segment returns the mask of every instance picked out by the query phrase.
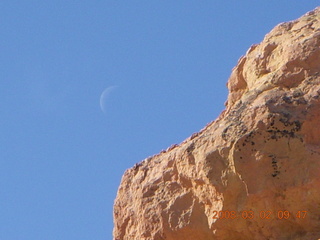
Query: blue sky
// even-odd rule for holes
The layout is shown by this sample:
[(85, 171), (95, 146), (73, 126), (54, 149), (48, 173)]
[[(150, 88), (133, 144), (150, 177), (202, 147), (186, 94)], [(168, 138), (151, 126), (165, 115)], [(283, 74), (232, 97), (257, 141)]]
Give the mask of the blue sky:
[[(318, 5), (319, 1), (295, 1), (289, 0), (245, 1), (179, 1), (118, 1), (78, 0), (29, 1), (1, 0), (0, 5), (0, 98), (0, 240), (50, 240), (91, 239), (100, 240), (112, 238), (112, 206), (121, 177), (125, 170), (149, 156), (157, 153), (175, 143), (179, 143), (217, 117), (223, 109), (227, 94), (226, 83), (233, 67), (250, 46), (261, 41), (266, 33), (279, 23), (297, 18)], [(105, 113), (100, 110), (100, 96), (105, 89), (116, 85), (104, 100)]]

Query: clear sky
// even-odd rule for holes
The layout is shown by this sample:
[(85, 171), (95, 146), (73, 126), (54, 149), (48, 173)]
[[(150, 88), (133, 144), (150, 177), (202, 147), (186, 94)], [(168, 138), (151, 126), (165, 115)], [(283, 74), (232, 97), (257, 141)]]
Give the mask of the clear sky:
[[(137, 1), (67, 0), (1, 0), (0, 5), (0, 112), (0, 240), (112, 240), (112, 207), (122, 175), (126, 169), (149, 156), (157, 153), (175, 143), (179, 143), (217, 117), (223, 109), (227, 94), (226, 83), (233, 67), (250, 46), (261, 41), (266, 33), (279, 23), (297, 18), (316, 7), (320, 1), (269, 0), (265, 1), (234, 0), (222, 1), (141, 0)], [(100, 104), (100, 95), (107, 89), (102, 99), (102, 110)]]

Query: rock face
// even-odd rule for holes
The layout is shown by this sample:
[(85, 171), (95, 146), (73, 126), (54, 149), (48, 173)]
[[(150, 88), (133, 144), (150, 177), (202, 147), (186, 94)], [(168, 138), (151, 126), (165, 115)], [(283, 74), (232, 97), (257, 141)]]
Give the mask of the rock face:
[(215, 240), (280, 240), (312, 240), (320, 238), (320, 7), (294, 21), (280, 24), (269, 33), (260, 44), (251, 46), (245, 56), (241, 58), (232, 73), (228, 82), (229, 94), (225, 111), (214, 121), (179, 145), (175, 145), (157, 155), (146, 159), (125, 172), (114, 204), (114, 240)]

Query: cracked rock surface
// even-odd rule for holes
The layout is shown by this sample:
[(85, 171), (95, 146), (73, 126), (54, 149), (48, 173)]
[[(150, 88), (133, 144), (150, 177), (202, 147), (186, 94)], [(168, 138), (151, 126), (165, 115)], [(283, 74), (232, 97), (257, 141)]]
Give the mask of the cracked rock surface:
[(280, 24), (267, 34), (261, 43), (250, 47), (245, 56), (241, 57), (228, 80), (229, 95), (226, 104), (226, 110), (214, 121), (179, 145), (174, 145), (161, 153), (146, 159), (124, 173), (114, 205), (114, 240), (234, 240), (314, 240), (320, 238), (320, 7), (296, 20)]

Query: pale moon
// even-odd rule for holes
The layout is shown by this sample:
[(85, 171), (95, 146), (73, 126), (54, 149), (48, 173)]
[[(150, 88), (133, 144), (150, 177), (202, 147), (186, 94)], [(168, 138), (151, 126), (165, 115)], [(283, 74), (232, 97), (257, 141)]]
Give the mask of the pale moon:
[(111, 87), (107, 87), (102, 93), (100, 97), (100, 107), (102, 111), (102, 112), (106, 114), (106, 107), (107, 99), (112, 91), (116, 88), (118, 87), (116, 86), (109, 86)]

